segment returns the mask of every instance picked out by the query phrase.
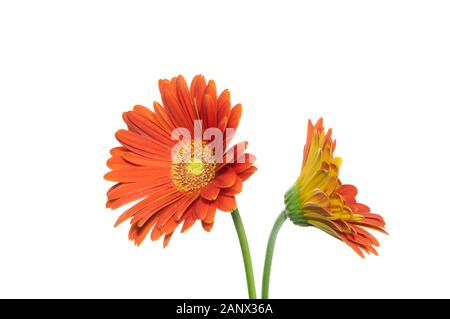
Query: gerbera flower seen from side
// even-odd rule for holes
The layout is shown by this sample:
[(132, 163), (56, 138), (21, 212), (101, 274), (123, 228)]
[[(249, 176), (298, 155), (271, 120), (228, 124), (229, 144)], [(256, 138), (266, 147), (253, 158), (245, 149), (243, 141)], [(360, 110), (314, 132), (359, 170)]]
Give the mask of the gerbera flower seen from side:
[(263, 297), (268, 298), (271, 261), (276, 237), (279, 230), (284, 221), (288, 218), (295, 224), (301, 226), (313, 226), (344, 242), (349, 246), (360, 256), (364, 258), (364, 253), (378, 255), (375, 247), (380, 245), (377, 239), (365, 229), (371, 229), (386, 233), (384, 229), (385, 223), (382, 217), (371, 212), (370, 208), (356, 200), (357, 188), (349, 184), (343, 184), (339, 178), (339, 170), (343, 159), (334, 156), (336, 141), (332, 139), (332, 130), (325, 131), (323, 124), (323, 119), (319, 119), (314, 126), (311, 121), (308, 122), (307, 139), (304, 149), (302, 169), (300, 175), (293, 186), (285, 193), (285, 208), (276, 221), (268, 244), (263, 282)]
[(330, 129), (325, 133), (322, 118), (314, 126), (309, 120), (308, 125), (307, 140), (304, 150), (303, 164), (300, 176), (285, 196), (286, 214), (294, 224), (301, 226), (313, 226), (348, 244), (359, 256), (364, 257), (363, 252), (377, 254), (374, 246), (379, 246), (377, 239), (361, 227), (373, 229), (384, 232), (383, 228), (386, 224), (380, 215), (371, 213), (370, 208), (356, 201), (357, 190), (355, 186), (342, 183), (339, 179), (339, 169), (343, 160), (333, 155), (336, 145), (336, 141), (332, 139), (332, 130)]

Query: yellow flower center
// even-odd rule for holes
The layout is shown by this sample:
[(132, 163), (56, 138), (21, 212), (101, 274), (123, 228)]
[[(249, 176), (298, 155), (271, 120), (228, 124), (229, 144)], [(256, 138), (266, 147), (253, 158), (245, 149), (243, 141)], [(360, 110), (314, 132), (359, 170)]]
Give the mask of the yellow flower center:
[(188, 163), (186, 167), (186, 170), (190, 173), (194, 175), (199, 175), (203, 172), (204, 168), (204, 163), (201, 161), (193, 161), (195, 162)]
[(184, 192), (197, 191), (208, 185), (214, 178), (216, 165), (213, 152), (204, 141), (195, 141), (188, 144), (182, 145), (172, 160), (172, 171), (171, 169), (172, 181), (177, 189)]

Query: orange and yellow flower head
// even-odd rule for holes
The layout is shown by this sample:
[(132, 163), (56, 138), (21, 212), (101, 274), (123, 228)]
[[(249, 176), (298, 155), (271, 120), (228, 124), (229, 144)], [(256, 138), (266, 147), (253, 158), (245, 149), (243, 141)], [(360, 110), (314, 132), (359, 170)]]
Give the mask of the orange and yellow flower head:
[[(242, 105), (231, 106), (229, 90), (225, 90), (218, 96), (214, 80), (206, 82), (204, 76), (196, 75), (189, 86), (182, 76), (158, 81), (163, 105), (155, 101), (152, 110), (140, 105), (135, 106), (133, 110), (123, 113), (123, 118), (128, 128), (117, 131), (116, 136), (121, 146), (111, 149), (111, 156), (107, 162), (110, 171), (104, 178), (117, 183), (107, 191), (107, 207), (113, 209), (135, 202), (132, 206), (125, 210), (117, 220), (116, 225), (130, 219), (129, 239), (140, 245), (147, 235), (154, 241), (164, 235), (164, 247), (168, 244), (171, 237), (177, 227), (181, 225), (181, 232), (187, 231), (196, 221), (200, 221), (205, 231), (210, 231), (214, 223), (216, 211), (230, 212), (237, 208), (235, 196), (241, 192), (243, 184), (256, 170), (253, 155), (245, 153), (246, 141), (228, 148), (232, 133), (238, 126), (242, 112)], [(196, 139), (195, 134), (198, 125), (203, 132), (212, 129), (220, 147), (212, 149), (210, 145), (211, 139), (202, 135)], [(185, 143), (175, 138), (173, 134), (182, 132), (191, 137)]]
[(342, 183), (339, 178), (339, 170), (343, 159), (333, 156), (336, 145), (336, 141), (332, 139), (332, 130), (325, 131), (323, 124), (323, 119), (319, 119), (314, 126), (311, 121), (308, 122), (307, 139), (304, 149), (303, 165), (298, 179), (285, 195), (286, 213), (293, 223), (300, 226), (313, 226), (348, 244), (359, 256), (364, 257), (363, 252), (378, 255), (374, 247), (379, 246), (377, 239), (365, 229), (373, 229), (385, 233), (384, 229), (385, 223), (381, 215), (373, 214), (368, 206), (357, 202), (356, 197), (358, 191), (355, 186)]

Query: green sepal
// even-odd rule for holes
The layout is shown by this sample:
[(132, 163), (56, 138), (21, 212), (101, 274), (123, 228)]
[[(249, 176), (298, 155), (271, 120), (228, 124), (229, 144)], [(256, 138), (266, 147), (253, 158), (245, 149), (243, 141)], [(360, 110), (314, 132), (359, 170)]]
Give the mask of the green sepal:
[(300, 199), (300, 191), (297, 185), (294, 185), (285, 193), (284, 200), (286, 208), (285, 210), (288, 217), (295, 225), (302, 226), (309, 226), (304, 216), (301, 208)]

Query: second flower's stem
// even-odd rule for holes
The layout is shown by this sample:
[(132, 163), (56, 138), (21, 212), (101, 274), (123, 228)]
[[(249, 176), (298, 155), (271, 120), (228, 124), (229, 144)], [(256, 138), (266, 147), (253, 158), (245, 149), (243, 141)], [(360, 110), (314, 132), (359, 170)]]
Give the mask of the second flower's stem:
[(236, 230), (239, 240), (242, 252), (244, 263), (246, 275), (248, 291), (249, 299), (256, 299), (256, 291), (251, 256), (249, 247), (244, 227), (238, 210), (237, 208), (231, 213)]
[(266, 252), (263, 275), (262, 290), (262, 299), (269, 299), (269, 291), (270, 277), (272, 261), (275, 245), (278, 233), (281, 227), (287, 218), (285, 210), (278, 217), (275, 222), (272, 229), (268, 242)]

